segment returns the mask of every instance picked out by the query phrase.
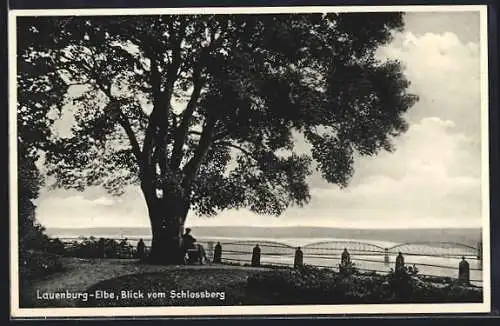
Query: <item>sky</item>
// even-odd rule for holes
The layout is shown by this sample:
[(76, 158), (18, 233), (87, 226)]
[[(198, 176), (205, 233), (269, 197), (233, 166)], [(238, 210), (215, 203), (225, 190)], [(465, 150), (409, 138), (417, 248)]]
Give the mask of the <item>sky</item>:
[[(479, 12), (458, 12), (452, 13), (430, 12), (426, 13), (407, 13), (405, 17), (406, 29), (395, 35), (393, 42), (378, 51), (381, 58), (399, 59), (403, 63), (407, 77), (412, 82), (409, 91), (420, 96), (420, 101), (405, 115), (410, 129), (395, 141), (396, 149), (393, 153), (383, 152), (375, 157), (357, 159), (355, 166), (355, 172), (349, 186), (343, 189), (327, 183), (316, 173), (310, 178), (311, 202), (303, 208), (291, 208), (279, 217), (257, 215), (245, 210), (230, 210), (211, 218), (189, 215), (185, 226), (223, 225), (252, 226), (321, 226), (351, 228), (414, 228), (437, 227), (481, 227), (481, 128), (479, 26)], [(148, 227), (149, 222), (144, 199), (138, 187), (130, 186), (122, 197), (112, 197), (100, 188), (91, 188), (83, 192), (43, 189), (37, 201), (37, 219), (47, 227)]]

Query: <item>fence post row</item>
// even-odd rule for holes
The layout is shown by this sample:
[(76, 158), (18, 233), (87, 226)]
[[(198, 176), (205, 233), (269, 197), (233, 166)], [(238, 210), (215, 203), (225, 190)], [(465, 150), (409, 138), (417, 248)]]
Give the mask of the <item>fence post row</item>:
[[(458, 279), (466, 284), (470, 284), (470, 268), (469, 264), (465, 259), (465, 257), (462, 257), (462, 260), (459, 264), (459, 274)], [(253, 248), (252, 255), (251, 266), (257, 267), (260, 266), (261, 250), (258, 244)], [(300, 247), (297, 247), (294, 258), (294, 268), (299, 268), (303, 266), (303, 252)], [(404, 271), (405, 267), (405, 263), (403, 253), (399, 252), (396, 258), (395, 265), (395, 271), (400, 272)], [(218, 243), (214, 252), (214, 263), (220, 263), (221, 257), (221, 248), (220, 243)], [(384, 252), (384, 263), (389, 264), (389, 249), (385, 247)], [(341, 261), (341, 267), (345, 265), (344, 257)], [(482, 246), (478, 245), (478, 251), (480, 251)]]

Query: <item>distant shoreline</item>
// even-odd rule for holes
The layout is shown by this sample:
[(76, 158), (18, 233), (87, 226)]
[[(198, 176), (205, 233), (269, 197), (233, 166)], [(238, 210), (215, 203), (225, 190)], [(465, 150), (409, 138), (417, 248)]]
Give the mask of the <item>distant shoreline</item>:
[[(238, 227), (231, 226), (209, 227), (200, 227), (192, 226), (194, 237), (262, 238), (271, 239), (296, 238), (335, 238), (367, 240), (375, 240), (400, 243), (423, 241), (442, 242), (454, 242), (476, 246), (482, 240), (482, 228), (446, 228), (392, 229), (355, 229), (320, 227)], [(76, 237), (80, 236), (87, 237), (109, 237), (118, 238), (127, 237), (131, 239), (138, 237), (151, 237), (150, 228), (143, 227), (137, 228), (112, 228), (47, 228), (47, 235), (55, 237)]]

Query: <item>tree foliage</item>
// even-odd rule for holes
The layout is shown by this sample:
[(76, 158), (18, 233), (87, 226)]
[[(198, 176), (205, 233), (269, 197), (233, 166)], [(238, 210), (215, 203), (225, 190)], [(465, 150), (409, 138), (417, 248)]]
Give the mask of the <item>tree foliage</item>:
[[(328, 182), (345, 187), (353, 173), (355, 155), (375, 155), (381, 150), (393, 151), (392, 139), (408, 129), (403, 115), (418, 98), (406, 92), (409, 85), (399, 62), (377, 60), (376, 50), (391, 40), (392, 32), (403, 29), (402, 13), (329, 13), (325, 14), (199, 15), (60, 17), (18, 17), (19, 99), (18, 113), (20, 120), (45, 124), (30, 138), (51, 140), (42, 144), (47, 153), (46, 162), (59, 187), (82, 189), (92, 185), (104, 186), (110, 193), (120, 194), (125, 184), (136, 183), (141, 185), (148, 203), (171, 194), (181, 194), (199, 214), (212, 215), (221, 210), (246, 207), (255, 212), (280, 215), (290, 204), (303, 205), (310, 199), (307, 178), (316, 167)], [(68, 135), (48, 137), (46, 128), (63, 108), (72, 108), (75, 122)], [(295, 147), (297, 137), (304, 137), (311, 146), (310, 154)]]
[(45, 229), (36, 219), (35, 211), (36, 207), (34, 202), (38, 197), (40, 189), (44, 182), (43, 176), (36, 164), (40, 157), (41, 151), (47, 148), (51, 132), (51, 126), (58, 116), (48, 113), (52, 111), (60, 112), (61, 98), (68, 88), (54, 66), (48, 62), (49, 57), (41, 53), (46, 51), (40, 44), (34, 42), (28, 48), (34, 52), (27, 50), (19, 52), (17, 64), (18, 75), (17, 90), (17, 155), (18, 177), (17, 188), (18, 194), (18, 227), (19, 243), (21, 251), (30, 249), (43, 250), (44, 246), (49, 242), (49, 238), (44, 234)]

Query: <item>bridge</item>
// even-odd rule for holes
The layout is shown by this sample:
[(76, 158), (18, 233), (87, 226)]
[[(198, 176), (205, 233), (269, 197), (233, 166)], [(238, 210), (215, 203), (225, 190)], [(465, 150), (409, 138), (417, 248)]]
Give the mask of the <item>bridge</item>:
[(461, 243), (447, 242), (417, 242), (397, 244), (391, 247), (384, 247), (373, 243), (357, 241), (325, 241), (306, 245), (302, 248), (309, 252), (320, 255), (329, 254), (342, 251), (346, 248), (349, 253), (358, 255), (369, 256), (389, 255), (396, 254), (400, 252), (406, 255), (423, 256), (431, 256), (447, 258), (461, 258), (462, 256), (474, 259), (481, 259), (481, 246), (475, 247)]
[(413, 255), (436, 256), (453, 258), (462, 256), (474, 259), (481, 259), (481, 246), (475, 247), (459, 243), (449, 242), (414, 242), (412, 243), (405, 243), (396, 245), (387, 249), (392, 253), (401, 252), (407, 255)]
[[(313, 255), (333, 255), (340, 254), (345, 248), (353, 255), (371, 256), (390, 255), (391, 256), (400, 252), (405, 255), (414, 256), (427, 256), (432, 257), (455, 258), (467, 257), (469, 259), (475, 259), (480, 260), (482, 257), (482, 247), (479, 241), (476, 247), (466, 244), (454, 242), (445, 242), (435, 241), (403, 243), (388, 247), (366, 241), (346, 240), (332, 240), (307, 244), (302, 246), (302, 250)], [(293, 255), (297, 247), (277, 241), (265, 240), (225, 240), (221, 239), (220, 242), (224, 245), (225, 249), (236, 253), (240, 252), (244, 253), (248, 253), (248, 248), (253, 248), (257, 243), (261, 248), (262, 252), (269, 255)], [(88, 238), (80, 237), (78, 238), (60, 238), (64, 243), (69, 244), (86, 240), (96, 241), (99, 239), (95, 237)], [(210, 240), (206, 239), (200, 241), (211, 249), (216, 240)], [(129, 244), (134, 245), (138, 239), (130, 238), (126, 239)], [(125, 238), (116, 238), (115, 241), (120, 242)]]
[(330, 254), (336, 252), (340, 252), (346, 249), (352, 254), (375, 255), (379, 255), (384, 254), (385, 248), (378, 245), (373, 244), (365, 242), (351, 241), (324, 241), (305, 245), (303, 249), (309, 252), (320, 255), (326, 254)]

